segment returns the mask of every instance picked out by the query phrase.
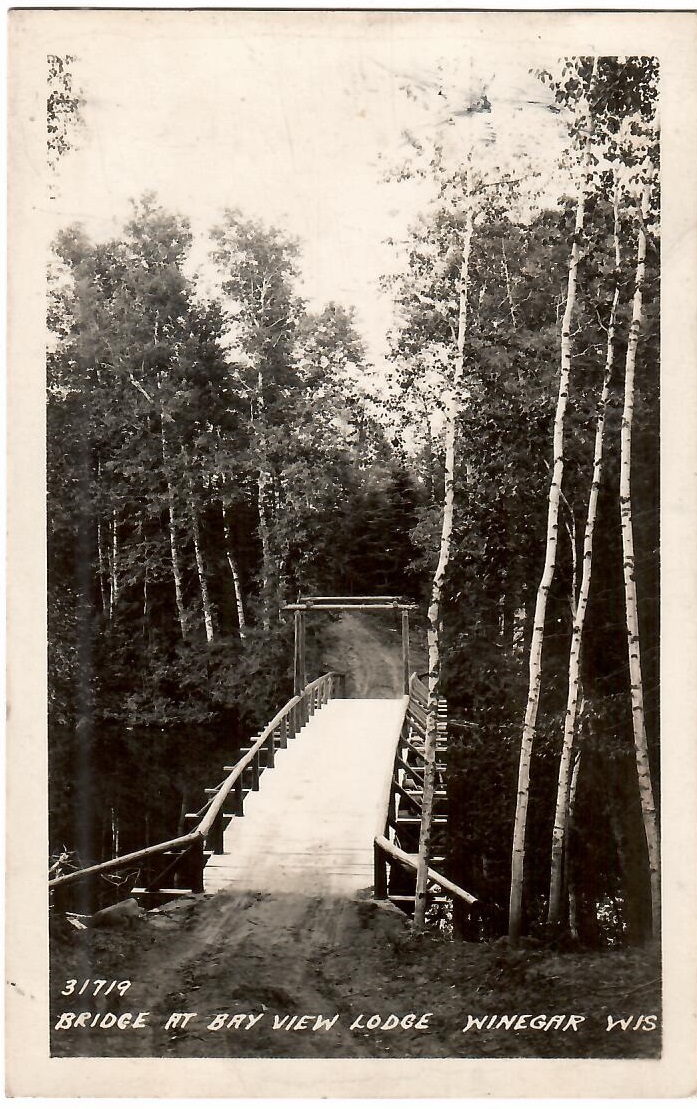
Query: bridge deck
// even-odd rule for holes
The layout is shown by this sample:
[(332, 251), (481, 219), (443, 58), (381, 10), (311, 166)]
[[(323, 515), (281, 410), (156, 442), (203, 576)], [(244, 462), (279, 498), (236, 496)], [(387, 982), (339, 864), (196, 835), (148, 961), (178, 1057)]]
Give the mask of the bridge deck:
[(262, 772), (260, 791), (246, 795), (244, 817), (231, 819), (224, 837), (225, 854), (212, 856), (203, 873), (207, 892), (228, 888), (275, 892), (280, 891), (350, 895), (373, 884), (373, 839), (384, 817), (396, 745), (408, 698), (387, 699), (333, 700), (323, 707), (276, 758), (276, 766)]

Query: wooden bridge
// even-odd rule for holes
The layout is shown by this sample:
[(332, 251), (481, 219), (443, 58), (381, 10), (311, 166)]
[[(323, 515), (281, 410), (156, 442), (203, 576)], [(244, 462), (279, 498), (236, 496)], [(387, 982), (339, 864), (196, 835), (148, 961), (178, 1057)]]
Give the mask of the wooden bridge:
[[(360, 891), (391, 900), (408, 911), (413, 908), (416, 862), (422, 805), (427, 689), (415, 674), (409, 675), (409, 607), (397, 598), (308, 598), (289, 608), (295, 613), (295, 695), (241, 754), (234, 766), (224, 767), (225, 779), (206, 792), (209, 798), (198, 812), (187, 814), (191, 830), (171, 840), (48, 881), (55, 906), (69, 905), (72, 886), (105, 873), (130, 871), (138, 876), (132, 895), (168, 897), (187, 891), (212, 893), (224, 889), (353, 896)], [(307, 683), (304, 672), (305, 619), (310, 611), (347, 609), (376, 610), (396, 609), (401, 612), (405, 691), (401, 697), (345, 699), (343, 675), (333, 672)], [(446, 763), (447, 733), (445, 703), (438, 705), (437, 778), (434, 840), (442, 846), (430, 861), (437, 867), (443, 864), (444, 831), (447, 819)], [(435, 897), (454, 896), (472, 905), (477, 899), (447, 879), (437, 868), (428, 871)]]

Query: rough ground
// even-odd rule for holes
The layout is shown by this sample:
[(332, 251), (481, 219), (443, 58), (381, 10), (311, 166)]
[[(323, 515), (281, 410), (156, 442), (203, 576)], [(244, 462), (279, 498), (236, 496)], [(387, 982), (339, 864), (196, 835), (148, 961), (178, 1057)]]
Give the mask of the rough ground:
[[(659, 971), (655, 952), (561, 953), (539, 947), (510, 951), (505, 944), (464, 944), (430, 936), (412, 939), (400, 913), (367, 900), (346, 901), (284, 896), (220, 894), (186, 899), (150, 915), (124, 932), (76, 931), (62, 922), (53, 941), (52, 1048), (55, 1055), (189, 1057), (652, 1057), (660, 1052), (660, 1030), (634, 1030), (640, 1015), (660, 1014)], [(586, 1016), (577, 1028), (464, 1031), (468, 1016), (531, 1014)], [(63, 1012), (149, 1014), (142, 1029), (54, 1030)], [(68, 979), (84, 980), (132, 980), (124, 996), (90, 998), (91, 984), (80, 998), (60, 996)], [(420, 1016), (428, 1028), (365, 1028), (366, 1019), (377, 1014), (389, 1025), (390, 1014)], [(262, 1016), (251, 1029), (215, 1027), (217, 1014)], [(289, 1015), (313, 1017), (298, 1029), (273, 1028), (274, 1020)], [(196, 1013), (184, 1029), (165, 1026), (172, 1013)], [(632, 1028), (607, 1031), (608, 1017), (631, 1019)], [(337, 1019), (330, 1030), (314, 1030), (315, 1016)], [(361, 1026), (350, 1028), (362, 1014)]]
[[(483, 945), (452, 942), (440, 936), (411, 937), (405, 918), (395, 909), (369, 900), (369, 890), (354, 900), (231, 892), (180, 899), (120, 930), (75, 930), (62, 916), (52, 922), (51, 1046), (55, 1055), (189, 1057), (652, 1057), (660, 1053), (660, 1027), (639, 1019), (661, 1013), (657, 951), (560, 952), (539, 946), (510, 951), (504, 942)], [(326, 666), (349, 671), (349, 696), (398, 695), (402, 682), (399, 633), (375, 615), (346, 614), (333, 627), (325, 656)], [(501, 1028), (463, 1031), (470, 1015), (479, 1019), (495, 1015), (563, 1016), (562, 1028), (535, 1029), (521, 1019), (518, 1030)], [(101, 1014), (144, 1014), (141, 1028), (99, 1028)], [(90, 1013), (88, 1029), (55, 1027), (69, 1022), (62, 1014)], [(172, 1024), (174, 1014), (194, 1014), (184, 1027)], [(109, 982), (132, 982), (122, 996)], [(295, 1017), (294, 1027), (275, 1027), (286, 1017)], [(608, 1017), (628, 1024), (608, 1031)], [(319, 1016), (332, 1023), (330, 1028), (313, 1027)], [(585, 1017), (574, 1030), (568, 1017)], [(424, 667), (416, 650), (412, 669)], [(107, 982), (95, 998), (95, 980)]]

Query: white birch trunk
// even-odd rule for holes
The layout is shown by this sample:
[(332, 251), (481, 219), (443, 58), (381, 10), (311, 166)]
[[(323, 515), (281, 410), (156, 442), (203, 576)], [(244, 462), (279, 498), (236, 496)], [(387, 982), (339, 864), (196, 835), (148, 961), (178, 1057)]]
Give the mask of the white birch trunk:
[(188, 638), (188, 630), (183, 595), (182, 575), (177, 538), (177, 527), (175, 493), (170, 471), (169, 456), (164, 425), (164, 412), (161, 410), (161, 439), (162, 455), (168, 498), (168, 523), (171, 563), (175, 589), (176, 605), (182, 638), (185, 642)]
[[(587, 180), (585, 165), (579, 186), (571, 254), (569, 264), (566, 302), (562, 322), (559, 385), (553, 432), (553, 466), (548, 502), (545, 561), (537, 593), (529, 660), (529, 679), (528, 696), (521, 742), (512, 850), (511, 884), (509, 908), (509, 939), (512, 944), (518, 943), (521, 927), (526, 833), (531, 759), (536, 730), (541, 688), (543, 641), (548, 598), (555, 571), (558, 539), (560, 498), (564, 468), (564, 424), (568, 399), (571, 362), (571, 328), (575, 307), (577, 278), (580, 253), (580, 240), (584, 225)], [(591, 79), (592, 83), (598, 70), (596, 59)]]
[(266, 499), (268, 479), (268, 474), (261, 466), (258, 473), (257, 488), (259, 527), (259, 532), (262, 550), (262, 621), (264, 630), (269, 631), (271, 624), (271, 613), (273, 589), (273, 581), (272, 558), (270, 540), (270, 532)]
[(240, 638), (243, 642), (246, 637), (246, 622), (240, 576), (238, 567), (232, 546), (229, 526), (227, 520), (225, 505), (221, 501), (221, 511), (225, 543), (226, 556), (232, 578), (234, 590)]
[(190, 475), (186, 474), (189, 488), (189, 504), (192, 527), (192, 533), (196, 566), (200, 589), (205, 631), (207, 642), (212, 643), (215, 637), (213, 614), (202, 548), (199, 522)]
[(437, 710), (441, 669), (440, 648), (442, 592), (450, 556), (454, 508), (454, 487), (457, 429), (464, 364), (464, 347), (467, 330), (469, 264), (473, 224), (471, 154), (468, 158), (465, 182), (466, 213), (460, 276), (457, 346), (455, 370), (446, 405), (445, 440), (445, 479), (442, 524), (438, 563), (434, 575), (428, 615), (428, 638), (429, 672), (423, 799), (418, 851), (414, 921), (415, 931), (425, 928), (426, 899), (436, 772)]
[(608, 325), (605, 370), (599, 403), (594, 444), (594, 460), (589, 495), (583, 550), (583, 561), (578, 599), (576, 603), (569, 656), (567, 701), (559, 769), (554, 825), (552, 838), (548, 924), (557, 924), (560, 920), (562, 909), (563, 869), (566, 837), (569, 818), (569, 796), (572, 755), (575, 740), (580, 688), (581, 661), (583, 634), (591, 583), (594, 535), (600, 486), (602, 478), (606, 414), (614, 363), (616, 318), (620, 292), (619, 196), (616, 188), (614, 202), (614, 232), (615, 260), (617, 275)]
[(264, 421), (263, 373), (259, 367), (257, 379), (257, 409), (258, 417), (257, 424), (258, 448), (260, 457), (257, 481), (257, 493), (260, 541), (262, 549), (262, 579), (261, 583), (262, 611), (262, 625), (265, 631), (269, 631), (271, 626), (271, 614), (274, 592), (274, 562), (271, 547), (271, 539), (267, 500), (270, 477), (268, 473)]
[(111, 539), (108, 551), (109, 575), (109, 621), (113, 620), (114, 613), (116, 609), (119, 595), (118, 562), (119, 551), (118, 546), (118, 525), (116, 512), (115, 508), (112, 512), (111, 527)]
[(119, 825), (115, 810), (112, 806), (110, 810), (111, 836), (111, 845), (112, 857), (116, 857), (119, 855), (120, 847)]
[(109, 591), (107, 587), (107, 574), (106, 561), (104, 553), (104, 542), (102, 522), (98, 519), (97, 524), (98, 577), (99, 575), (100, 591), (103, 614), (111, 620), (111, 607), (109, 601)]
[[(98, 572), (102, 610), (104, 615), (110, 620), (111, 616), (109, 601), (109, 592), (107, 586), (107, 559), (104, 552), (104, 537), (101, 516), (98, 516), (97, 523), (97, 544)], [(102, 473), (100, 460), (98, 458), (97, 465), (97, 473), (98, 481), (101, 485), (101, 477)]]
[[(572, 828), (577, 793), (578, 779), (581, 760), (581, 747), (575, 746), (572, 756), (572, 767), (569, 793), (568, 814), (568, 826)], [(579, 937), (578, 926), (578, 912), (576, 882), (574, 873), (569, 869), (568, 874), (568, 905), (570, 934), (577, 941)]]
[(636, 354), (643, 315), (643, 288), (645, 276), (646, 242), (645, 224), (649, 213), (649, 186), (645, 185), (642, 193), (637, 248), (637, 256), (632, 314), (626, 353), (624, 403), (621, 428), (620, 483), (620, 505), (629, 667), (633, 731), (641, 808), (649, 862), (652, 908), (652, 926), (654, 938), (659, 935), (661, 922), (660, 853), (658, 823), (653, 794), (644, 711), (637, 595), (635, 576), (635, 560), (631, 492), (631, 456)]

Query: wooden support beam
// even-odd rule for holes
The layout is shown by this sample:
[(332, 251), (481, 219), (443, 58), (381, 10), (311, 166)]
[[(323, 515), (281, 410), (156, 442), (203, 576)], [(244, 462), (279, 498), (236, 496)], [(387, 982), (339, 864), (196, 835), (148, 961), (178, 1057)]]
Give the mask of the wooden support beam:
[(419, 606), (415, 604), (389, 603), (370, 604), (360, 603), (340, 603), (336, 604), (331, 603), (305, 604), (292, 604), (285, 606), (284, 611), (300, 612), (304, 613), (310, 611), (400, 611), (404, 610), (411, 611), (418, 611)]
[(395, 761), (395, 765), (403, 770), (419, 785), (423, 788), (424, 784), (424, 777), (417, 769), (409, 764), (399, 755), (397, 755)]
[(206, 859), (204, 851), (203, 839), (197, 839), (188, 850), (186, 862), (190, 877), (189, 879), (190, 887), (193, 893), (200, 893), (204, 892), (204, 880), (203, 876)]
[(403, 797), (407, 805), (420, 816), (422, 812), (422, 804), (418, 798), (422, 796), (421, 792), (417, 795), (416, 793), (408, 791), (401, 786), (398, 782), (393, 781), (393, 791)]
[(233, 788), (234, 794), (233, 793), (234, 799), (233, 803), (235, 815), (240, 817), (244, 815), (243, 801), (244, 795), (243, 785), (241, 775), (234, 784)]
[[(406, 853), (383, 836), (376, 836), (375, 840), (377, 846), (382, 848), (385, 853), (399, 862), (409, 870), (416, 872), (417, 868), (417, 857)], [(480, 900), (436, 871), (429, 867), (428, 872), (429, 880), (436, 882), (441, 888), (469, 904), (476, 904)]]
[(206, 845), (212, 850), (213, 854), (224, 854), (223, 844), (224, 836), (225, 818), (222, 810), (214, 821), (206, 841)]
[(305, 604), (311, 606), (318, 603), (343, 603), (347, 604), (360, 603), (384, 603), (397, 604), (404, 603), (402, 596), (392, 595), (325, 595), (321, 596), (317, 595), (305, 595), (298, 598), (298, 604)]
[(402, 609), (401, 614), (402, 636), (403, 685), (403, 692), (408, 695), (410, 682), (410, 652), (409, 613), (409, 609)]
[(297, 696), (301, 694), (306, 684), (305, 661), (305, 627), (304, 608), (295, 606), (294, 613), (295, 642), (294, 647), (294, 694)]
[(383, 900), (387, 898), (388, 887), (387, 862), (385, 852), (376, 840), (374, 843), (374, 898), (377, 900)]

